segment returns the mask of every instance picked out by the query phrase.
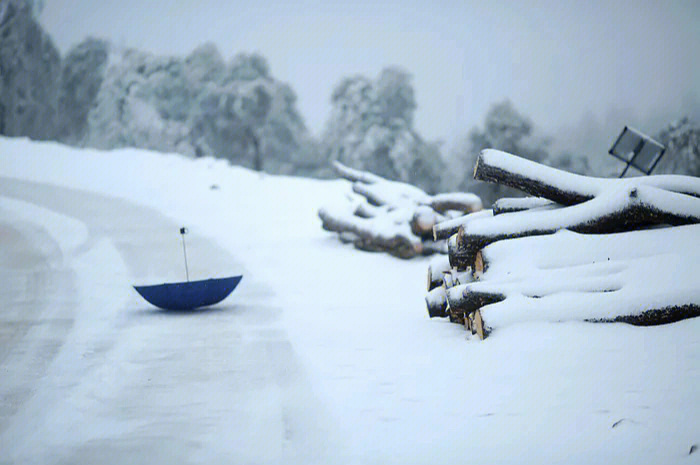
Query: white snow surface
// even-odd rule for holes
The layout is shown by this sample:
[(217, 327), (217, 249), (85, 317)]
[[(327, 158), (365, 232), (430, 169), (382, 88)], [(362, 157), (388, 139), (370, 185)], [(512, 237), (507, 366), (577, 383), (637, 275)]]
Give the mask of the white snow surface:
[[(120, 200), (112, 216), (116, 220), (132, 205), (145, 206), (215, 243), (232, 256), (231, 274), (244, 269), (244, 279), (233, 295), (212, 311), (170, 315), (150, 309), (130, 287), (139, 278), (162, 282), (170, 277), (167, 270), (137, 270), (126, 264), (125, 245), (106, 235), (80, 252), (74, 246), (86, 230), (75, 219), (42, 212), (56, 207), (41, 205), (22, 214), (16, 207), (33, 193), (20, 193), (0, 205), (4, 222), (34, 221), (63, 248), (61, 267), (76, 281), (74, 321), (39, 378), (35, 361), (25, 367), (20, 352), (0, 353), (0, 390), (29, 386), (25, 399), (8, 407), (5, 396), (0, 401), (0, 463), (90, 463), (180, 463), (517, 464), (572, 463), (685, 464), (698, 460), (689, 447), (700, 442), (700, 318), (648, 329), (626, 325), (536, 321), (504, 326), (483, 342), (470, 339), (459, 326), (428, 318), (424, 303), (426, 259), (403, 261), (385, 255), (359, 252), (322, 230), (316, 212), (322, 204), (345, 203), (346, 183), (263, 175), (210, 159), (189, 160), (184, 157), (129, 149), (106, 152), (68, 148), (59, 144), (0, 138), (0, 196), (8, 178), (82, 190), (87, 209), (97, 194)], [(539, 267), (563, 265), (557, 256), (540, 256), (534, 240), (531, 251)], [(614, 244), (608, 251), (615, 254), (611, 261), (626, 258), (626, 244)], [(487, 247), (488, 253), (508, 255), (506, 240)], [(206, 277), (208, 263), (200, 263), (194, 277)], [(562, 232), (561, 247), (571, 247), (570, 232)], [(179, 236), (172, 243), (173, 255), (179, 254)], [(26, 338), (43, 330), (41, 325), (28, 331)], [(135, 234), (128, 239), (137, 247), (141, 239)], [(698, 230), (686, 229), (694, 241)], [(673, 261), (657, 269), (660, 276)], [(245, 351), (251, 343), (261, 351)], [(272, 384), (263, 383), (275, 372)]]

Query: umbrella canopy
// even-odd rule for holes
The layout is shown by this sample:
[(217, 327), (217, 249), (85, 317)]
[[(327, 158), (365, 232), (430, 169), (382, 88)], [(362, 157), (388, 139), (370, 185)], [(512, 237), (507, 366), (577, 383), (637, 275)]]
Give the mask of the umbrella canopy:
[(143, 286), (134, 286), (135, 290), (147, 301), (157, 307), (169, 310), (188, 310), (215, 304), (223, 300), (234, 290), (241, 280), (242, 276), (192, 281)]

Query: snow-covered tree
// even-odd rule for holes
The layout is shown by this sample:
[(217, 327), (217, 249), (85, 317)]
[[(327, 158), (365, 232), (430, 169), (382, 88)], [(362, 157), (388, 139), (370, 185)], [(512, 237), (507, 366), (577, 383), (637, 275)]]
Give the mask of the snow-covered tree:
[(413, 183), (430, 192), (439, 190), (440, 174), (444, 166), (438, 145), (424, 141), (413, 128), (413, 117), (416, 106), (410, 74), (397, 67), (391, 67), (383, 70), (375, 81), (362, 76), (356, 76), (343, 79), (336, 87), (332, 95), (332, 112), (322, 138), (321, 145), (324, 156), (355, 168), (372, 172), (387, 178)]
[(209, 82), (198, 97), (190, 116), (191, 135), (198, 155), (214, 155), (251, 168), (276, 173), (294, 173), (294, 160), (299, 153), (303, 142), (308, 136), (304, 123), (296, 108), (296, 96), (289, 86), (272, 78), (266, 60), (258, 54), (240, 54), (233, 59), (219, 82)]
[(407, 126), (412, 126), (414, 112), (417, 106), (415, 100), (410, 74), (398, 67), (390, 67), (382, 70), (375, 84), (376, 92), (376, 104), (379, 117), (384, 121), (400, 120), (405, 122)]
[(188, 85), (181, 60), (169, 57), (160, 57), (133, 50), (125, 50), (113, 58), (96, 98), (95, 103), (88, 115), (88, 129), (84, 144), (95, 147), (107, 149), (122, 147), (136, 147), (194, 155), (194, 151), (188, 139), (189, 131), (185, 123), (193, 95), (193, 89)]
[(658, 134), (657, 139), (666, 146), (666, 152), (660, 163), (656, 172), (662, 173), (685, 174), (695, 176), (700, 176), (700, 124), (686, 117), (669, 125)]
[(474, 192), (484, 200), (485, 204), (489, 204), (500, 197), (519, 194), (514, 191), (502, 186), (477, 182), (472, 178), (472, 171), (478, 155), (483, 149), (490, 148), (501, 150), (541, 163), (549, 158), (547, 150), (548, 140), (533, 135), (533, 125), (530, 119), (518, 112), (510, 101), (506, 99), (491, 106), (484, 119), (483, 128), (473, 128), (469, 133), (466, 139), (461, 142), (457, 149), (456, 157), (462, 160), (464, 176), (459, 189)]
[(44, 8), (46, 1), (47, 0), (23, 0), (26, 2), (30, 9), (34, 18), (38, 18)]
[(184, 71), (187, 81), (193, 86), (200, 86), (205, 83), (212, 82), (221, 82), (225, 73), (226, 65), (221, 55), (216, 46), (212, 42), (207, 42), (194, 49), (184, 60)]
[(548, 154), (546, 149), (547, 141), (533, 137), (533, 126), (531, 120), (516, 110), (510, 100), (504, 100), (491, 106), (485, 117), (483, 128), (473, 128), (469, 134), (472, 149), (469, 155), (475, 158), (482, 149), (493, 148), (515, 154), (539, 162), (547, 158)]
[(36, 20), (36, 15), (40, 9), (40, 2), (28, 2), (24, 0), (1, 0), (0, 5), (0, 134), (12, 136), (26, 136), (36, 139), (50, 139), (56, 136), (56, 130), (58, 99), (58, 79), (60, 72), (60, 56), (50, 37), (43, 30)]
[(86, 136), (88, 114), (94, 105), (98, 93), (102, 85), (110, 51), (110, 46), (107, 41), (93, 38), (87, 38), (69, 51), (63, 60), (60, 83), (59, 106), (59, 139), (69, 143), (78, 143)]
[[(294, 174), (298, 168), (309, 174), (321, 166), (302, 119), (296, 108), (296, 96), (290, 87), (272, 77), (265, 58), (257, 54), (239, 54), (227, 65), (213, 44), (203, 44), (185, 58), (156, 56), (131, 49), (111, 55), (109, 68), (88, 117), (87, 145), (105, 148), (133, 146), (163, 151), (173, 151), (193, 156), (213, 156), (227, 159), (236, 164), (274, 173)], [(301, 160), (304, 154), (313, 155), (313, 160)]]
[(570, 152), (562, 152), (556, 155), (551, 155), (546, 161), (546, 165), (576, 174), (587, 175), (591, 174), (591, 168), (589, 164), (589, 159), (583, 156), (576, 155)]

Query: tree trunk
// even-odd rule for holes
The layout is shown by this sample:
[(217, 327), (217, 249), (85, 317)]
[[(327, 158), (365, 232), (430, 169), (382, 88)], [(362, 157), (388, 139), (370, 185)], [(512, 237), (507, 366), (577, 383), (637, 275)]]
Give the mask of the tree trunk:
[(540, 164), (500, 151), (487, 149), (480, 153), (474, 169), (474, 179), (500, 184), (515, 188), (536, 197), (542, 197), (563, 205), (575, 205), (591, 199), (607, 190), (642, 185), (696, 197), (700, 197), (700, 179), (691, 176), (669, 175), (658, 175), (635, 178), (617, 179), (610, 179), (590, 177), (570, 173)]
[(251, 143), (253, 147), (254, 153), (254, 171), (263, 171), (263, 162), (262, 155), (260, 151), (260, 144), (258, 138), (252, 129), (248, 128), (247, 127), (246, 134)]

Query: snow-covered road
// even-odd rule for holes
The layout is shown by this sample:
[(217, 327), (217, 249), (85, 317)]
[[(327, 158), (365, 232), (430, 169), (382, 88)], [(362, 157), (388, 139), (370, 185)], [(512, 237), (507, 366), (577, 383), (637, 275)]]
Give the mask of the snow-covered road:
[[(306, 445), (304, 438), (324, 439), (322, 419), (289, 340), (279, 323), (280, 309), (262, 305), (244, 306), (239, 298), (201, 312), (160, 312), (139, 299), (129, 284), (147, 281), (148, 277), (184, 273), (177, 225), (156, 211), (121, 200), (45, 184), (0, 178), (0, 233), (3, 239), (0, 290), (5, 305), (0, 316), (0, 366), (3, 409), (0, 413), (0, 460), (15, 463), (242, 463), (255, 462), (302, 463), (320, 457), (323, 447)], [(196, 235), (187, 235), (193, 276), (206, 269), (220, 275), (233, 268), (245, 272), (224, 249)], [(61, 244), (51, 234), (75, 239), (73, 243)], [(103, 262), (123, 265), (104, 270)]]

